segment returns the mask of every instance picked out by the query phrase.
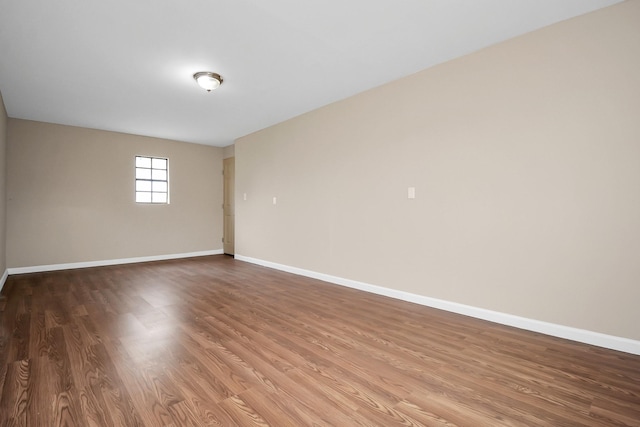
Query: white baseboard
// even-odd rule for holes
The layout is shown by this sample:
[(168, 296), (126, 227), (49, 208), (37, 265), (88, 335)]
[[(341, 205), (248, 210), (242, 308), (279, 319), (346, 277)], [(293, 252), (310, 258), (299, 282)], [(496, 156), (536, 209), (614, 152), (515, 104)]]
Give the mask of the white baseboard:
[[(35, 266), (10, 268), (8, 270), (8, 275), (62, 270), (93, 267), (114, 265), (135, 263), (167, 260), (185, 258), (223, 254), (223, 249), (213, 250), (185, 253), (162, 255), (141, 257), (117, 259), (83, 262)], [(6, 279), (7, 272), (4, 274)]]
[(485, 309), (396, 290), (298, 268), (236, 254), (235, 259), (295, 274), (320, 280), (393, 298), (468, 316), (535, 332), (579, 342), (633, 354), (640, 355), (640, 341), (600, 333), (526, 318)]
[(0, 279), (0, 292), (1, 292), (8, 277), (8, 269), (5, 269), (5, 270), (1, 278)]

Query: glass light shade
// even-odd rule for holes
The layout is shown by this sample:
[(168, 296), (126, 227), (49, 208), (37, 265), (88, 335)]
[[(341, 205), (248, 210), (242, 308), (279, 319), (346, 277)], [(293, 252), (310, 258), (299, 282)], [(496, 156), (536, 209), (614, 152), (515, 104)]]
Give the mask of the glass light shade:
[(220, 75), (215, 73), (209, 72), (198, 72), (193, 76), (197, 83), (201, 87), (209, 92), (215, 89), (221, 85), (222, 79)]

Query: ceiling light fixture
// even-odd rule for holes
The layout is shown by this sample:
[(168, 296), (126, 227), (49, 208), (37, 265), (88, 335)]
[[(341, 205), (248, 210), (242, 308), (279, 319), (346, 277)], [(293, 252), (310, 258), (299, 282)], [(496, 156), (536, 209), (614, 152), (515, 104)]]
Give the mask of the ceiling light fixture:
[(219, 74), (211, 72), (196, 72), (193, 76), (199, 86), (209, 92), (216, 89), (222, 84), (223, 80)]

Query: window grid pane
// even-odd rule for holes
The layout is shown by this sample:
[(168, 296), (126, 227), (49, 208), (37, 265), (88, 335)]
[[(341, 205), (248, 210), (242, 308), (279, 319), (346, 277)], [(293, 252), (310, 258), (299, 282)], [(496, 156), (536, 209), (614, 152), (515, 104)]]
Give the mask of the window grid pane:
[(151, 179), (151, 169), (136, 168), (136, 179)]
[(147, 168), (151, 168), (151, 157), (137, 156), (136, 159), (136, 167)]
[(136, 192), (136, 202), (141, 203), (150, 203), (151, 201), (151, 193), (149, 192)]
[(166, 170), (167, 168), (167, 161), (166, 159), (156, 158), (152, 158), (152, 164), (151, 168), (156, 169), (161, 169)]
[(154, 192), (159, 192), (166, 193), (168, 189), (166, 181), (153, 181), (152, 184), (151, 191)]
[(152, 187), (152, 185), (151, 181), (141, 180), (137, 180), (136, 183), (136, 191), (140, 192), (141, 191), (151, 191)]
[(151, 192), (152, 198), (152, 203), (166, 203), (167, 201), (167, 193), (161, 193), (153, 192), (152, 194)]
[(151, 179), (155, 181), (165, 181), (166, 183), (167, 177), (167, 171), (165, 170), (160, 170), (152, 169), (151, 172)]
[(169, 204), (168, 167), (168, 159), (145, 156), (136, 156), (135, 162), (136, 166), (135, 175), (136, 179), (135, 183), (136, 203)]

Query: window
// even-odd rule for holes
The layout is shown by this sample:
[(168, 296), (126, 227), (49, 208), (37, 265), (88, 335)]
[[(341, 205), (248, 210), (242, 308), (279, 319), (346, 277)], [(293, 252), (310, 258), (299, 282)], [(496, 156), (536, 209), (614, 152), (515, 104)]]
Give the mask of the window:
[(143, 203), (168, 204), (169, 200), (168, 171), (168, 159), (164, 158), (141, 156), (136, 156), (135, 175), (136, 181), (135, 185), (136, 195), (136, 202)]

